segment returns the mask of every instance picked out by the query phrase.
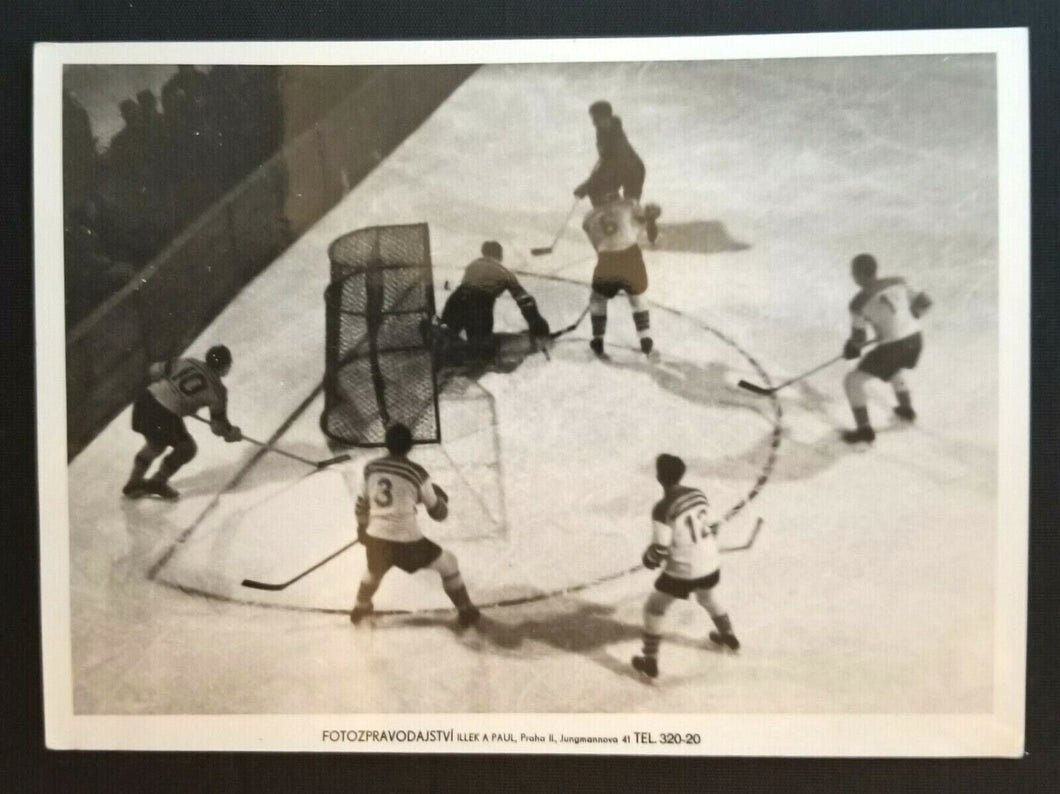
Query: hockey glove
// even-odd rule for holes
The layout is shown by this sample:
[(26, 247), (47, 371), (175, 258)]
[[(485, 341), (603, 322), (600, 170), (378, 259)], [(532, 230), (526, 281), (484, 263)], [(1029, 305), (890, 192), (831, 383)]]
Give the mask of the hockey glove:
[(241, 429), (237, 426), (231, 425), (224, 434), (223, 437), (225, 441), (231, 443), (241, 441), (243, 437), (242, 436)]
[(855, 340), (851, 339), (845, 343), (843, 350), (843, 357), (847, 360), (851, 360), (858, 359), (861, 354), (861, 347)]
[(576, 198), (581, 199), (585, 197), (588, 193), (588, 188), (586, 183), (582, 183), (574, 189), (573, 194)]
[(657, 569), (669, 555), (669, 549), (658, 544), (652, 544), (647, 548), (642, 556), (642, 562), (645, 567), (649, 569)]
[(910, 308), (912, 314), (915, 318), (919, 318), (923, 314), (932, 306), (932, 302), (929, 296), (925, 293), (921, 292), (916, 295), (911, 303)]

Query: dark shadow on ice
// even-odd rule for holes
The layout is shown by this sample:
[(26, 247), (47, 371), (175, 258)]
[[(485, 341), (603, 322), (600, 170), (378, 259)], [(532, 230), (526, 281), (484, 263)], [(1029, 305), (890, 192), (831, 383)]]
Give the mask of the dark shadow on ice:
[(659, 237), (654, 245), (646, 245), (648, 249), (707, 254), (713, 254), (746, 250), (750, 248), (749, 244), (733, 239), (722, 222), (698, 220), (680, 223), (658, 223)]
[[(558, 651), (583, 656), (616, 674), (639, 679), (639, 675), (630, 667), (628, 658), (616, 658), (607, 647), (618, 643), (637, 642), (642, 638), (642, 625), (620, 622), (615, 616), (615, 607), (568, 597), (556, 597), (548, 600), (543, 615), (512, 620), (518, 614), (507, 611), (485, 612), (476, 627), (463, 632), (463, 636), (482, 645), (482, 649), (529, 658)], [(709, 620), (704, 611), (703, 640), (697, 641), (681, 635), (665, 634), (663, 643), (697, 649), (705, 648)], [(421, 615), (401, 621), (400, 626), (424, 626), (455, 625), (452, 615), (427, 616)]]
[(729, 407), (750, 410), (760, 415), (771, 423), (772, 417), (769, 402), (735, 385), (735, 377), (726, 377), (732, 369), (721, 362), (709, 362), (704, 365), (682, 360), (670, 360), (664, 359), (653, 361), (641, 356), (637, 359), (620, 361), (610, 359), (609, 363), (615, 367), (648, 375), (663, 389), (687, 401), (701, 405)]

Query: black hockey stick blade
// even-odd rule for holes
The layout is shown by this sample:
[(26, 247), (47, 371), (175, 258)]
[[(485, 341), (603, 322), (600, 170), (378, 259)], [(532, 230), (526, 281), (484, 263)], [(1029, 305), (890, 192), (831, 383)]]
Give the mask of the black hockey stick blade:
[(288, 586), (287, 583), (271, 584), (248, 579), (244, 579), (240, 584), (244, 587), (269, 591), (279, 591), (284, 589)]
[(766, 396), (773, 394), (775, 390), (753, 384), (745, 380), (741, 379), (738, 383), (738, 386), (753, 393)]
[(241, 585), (248, 588), (270, 591), (281, 591), (300, 580), (321, 567), (347, 550), (360, 542), (359, 538), (345, 545), (322, 560), (285, 582), (277, 583), (267, 583), (249, 579), (242, 580)]
[(552, 245), (547, 247), (535, 247), (530, 249), (531, 255), (536, 256), (551, 254), (553, 250)]
[(332, 465), (348, 461), (352, 458), (349, 454), (342, 454), (331, 458), (320, 461), (315, 464), (317, 469), (322, 469)]

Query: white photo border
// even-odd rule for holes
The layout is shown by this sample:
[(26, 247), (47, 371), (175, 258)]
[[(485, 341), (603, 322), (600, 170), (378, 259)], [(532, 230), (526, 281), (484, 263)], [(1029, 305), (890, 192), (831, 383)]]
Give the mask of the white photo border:
[[(337, 751), (711, 755), (946, 757), (953, 756), (1022, 756), (1024, 741), (1028, 551), (1030, 346), (1029, 81), (1026, 28), (624, 39), (504, 40), (448, 42), (154, 43), (38, 44), (34, 52), (34, 166), (36, 342), (43, 677), (46, 745), (57, 749)], [(556, 714), (402, 714), (190, 716), (82, 716), (73, 714), (63, 278), (61, 93), (64, 63), (401, 64), (661, 61), (846, 57), (993, 52), (997, 68), (999, 208), (999, 426), (993, 710), (984, 715)], [(630, 736), (642, 731), (697, 732), (710, 738), (701, 746), (632, 744), (442, 741), (429, 733)], [(405, 732), (404, 740), (360, 741), (355, 736), (364, 730)], [(328, 740), (328, 732), (349, 732)]]

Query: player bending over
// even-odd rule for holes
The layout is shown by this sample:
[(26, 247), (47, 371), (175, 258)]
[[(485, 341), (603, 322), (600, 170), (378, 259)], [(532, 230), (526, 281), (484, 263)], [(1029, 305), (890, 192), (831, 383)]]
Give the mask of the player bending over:
[(592, 290), (590, 298), (590, 313), (592, 328), (591, 350), (598, 356), (603, 356), (608, 301), (622, 291), (627, 293), (642, 351), (647, 355), (653, 350), (653, 341), (650, 335), (650, 314), (643, 296), (649, 285), (641, 248), (638, 243), (639, 229), (651, 218), (658, 218), (660, 211), (657, 205), (649, 204), (642, 208), (634, 198), (619, 198), (614, 192), (606, 196), (592, 196), (593, 209), (585, 216), (583, 227), (599, 257), (592, 278)]
[(849, 360), (858, 359), (867, 340), (867, 329), (871, 325), (878, 343), (845, 378), (844, 386), (856, 423), (856, 429), (843, 432), (843, 438), (847, 443), (872, 442), (876, 437), (869, 418), (865, 385), (873, 377), (891, 383), (898, 402), (895, 413), (900, 419), (912, 422), (916, 416), (902, 370), (915, 368), (922, 350), (922, 337), (918, 318), (933, 305), (926, 293), (913, 291), (901, 277), (877, 278), (877, 262), (871, 254), (863, 253), (854, 257), (851, 263), (852, 277), (861, 289), (850, 302), (852, 332), (844, 347), (844, 357)]
[(549, 324), (540, 314), (535, 300), (523, 287), (514, 274), (503, 265), (503, 248), (497, 241), (486, 241), (481, 248), (481, 256), (467, 266), (461, 283), (447, 299), (441, 319), (452, 342), (464, 332), (471, 356), (490, 357), (496, 352), (497, 343), (493, 333), (494, 318), (493, 313), (496, 299), (507, 290), (515, 301), (528, 325), (531, 335), (537, 337), (547, 337), (550, 332)]
[(350, 615), (351, 622), (357, 624), (373, 611), (372, 598), (390, 567), (396, 566), (410, 574), (426, 567), (440, 574), (444, 592), (457, 608), (459, 624), (467, 627), (479, 620), (480, 612), (470, 600), (455, 556), (422, 535), (417, 524), (417, 505), (423, 503), (431, 519), (442, 522), (448, 515), (447, 496), (439, 486), (433, 485), (426, 470), (406, 457), (413, 444), (411, 431), (403, 424), (395, 423), (386, 430), (385, 443), (389, 454), (366, 463), (356, 505), (358, 532), (367, 554), (367, 567), (359, 586), (354, 607)]
[(691, 594), (710, 615), (717, 630), (709, 633), (710, 642), (736, 651), (740, 646), (725, 609), (717, 599), (716, 588), (720, 578), (720, 557), (712, 526), (709, 521), (709, 504), (702, 490), (680, 485), (686, 469), (684, 462), (676, 456), (664, 454), (656, 459), (657, 479), (665, 495), (652, 509), (653, 541), (643, 554), (643, 564), (650, 569), (665, 565), (655, 584), (655, 590), (646, 601), (644, 611), (643, 654), (632, 658), (632, 667), (650, 678), (658, 677), (658, 656), (665, 613), (675, 599), (687, 599)]
[[(240, 429), (230, 423), (226, 415), (227, 392), (221, 380), (231, 370), (232, 354), (223, 344), (208, 349), (205, 362), (190, 357), (152, 364), (149, 370), (150, 384), (137, 399), (133, 406), (132, 429), (144, 436), (146, 443), (136, 455), (131, 475), (123, 488), (123, 495), (134, 498), (150, 494), (169, 500), (176, 500), (180, 494), (167, 482), (175, 473), (195, 456), (197, 448), (182, 419), (207, 405), (210, 410), (212, 432), (230, 442), (239, 441), (242, 437)], [(171, 447), (173, 451), (164, 458), (155, 474), (148, 480), (145, 476), (153, 461)]]

